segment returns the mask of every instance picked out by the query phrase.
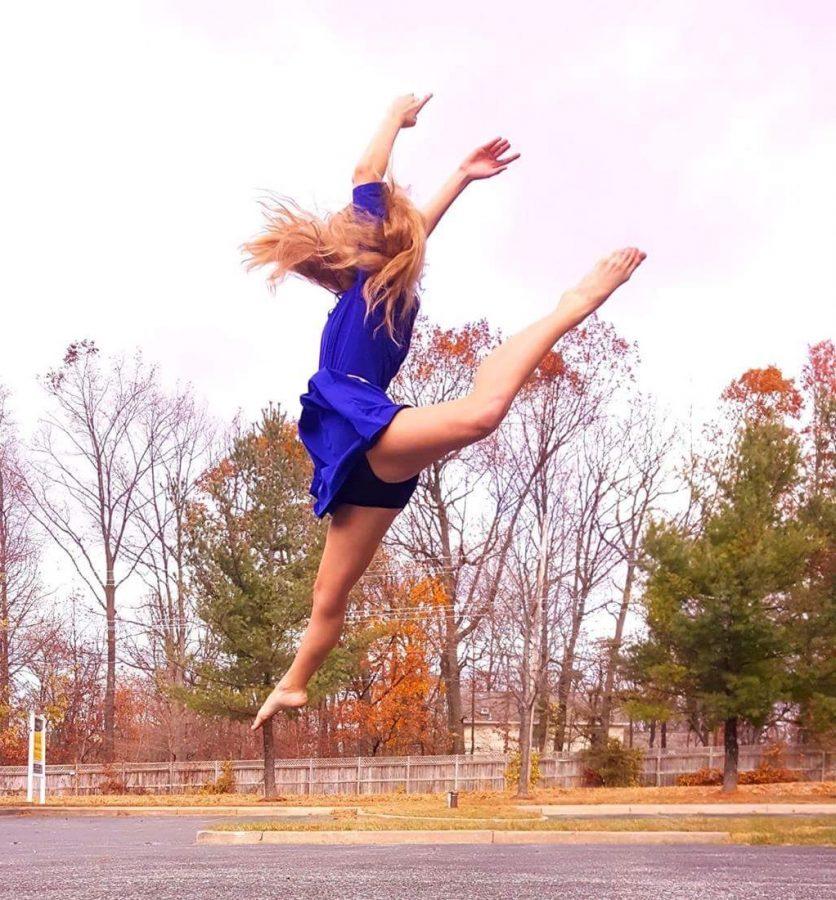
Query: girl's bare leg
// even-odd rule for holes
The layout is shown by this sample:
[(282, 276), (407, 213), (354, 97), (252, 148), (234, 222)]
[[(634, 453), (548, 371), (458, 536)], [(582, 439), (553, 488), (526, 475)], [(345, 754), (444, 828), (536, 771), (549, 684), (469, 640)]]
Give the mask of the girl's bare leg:
[(383, 481), (398, 482), (410, 478), (447, 453), (482, 439), (498, 427), (517, 394), (558, 339), (590, 315), (621, 285), (629, 279), (646, 255), (633, 247), (615, 252), (598, 263), (576, 287), (564, 294), (555, 310), (499, 346), (482, 363), (477, 371), (472, 392), (464, 398), (436, 405), (401, 410), (367, 454), (371, 468)]
[[(462, 399), (423, 408), (407, 408), (400, 411), (368, 454), (370, 464), (381, 479), (394, 482), (407, 480), (446, 453), (484, 438), (500, 424), (517, 393), (560, 337), (591, 314), (634, 272), (646, 255), (630, 247), (603, 259), (575, 288), (564, 294), (555, 310), (494, 350), (479, 367), (471, 394)], [(282, 708), (298, 708), (307, 702), (307, 682), (340, 638), (349, 591), (364, 572), (398, 511), (345, 505), (338, 508), (331, 521), (315, 586), (312, 616), (292, 665), (260, 709), (252, 728), (256, 728)]]
[(325, 546), (313, 591), (313, 605), (310, 619), (291, 667), (261, 707), (252, 726), (253, 731), (282, 708), (298, 708), (307, 702), (306, 684), (339, 639), (343, 625), (349, 592), (368, 566), (382, 539), (400, 510), (342, 505), (335, 512), (329, 525)]

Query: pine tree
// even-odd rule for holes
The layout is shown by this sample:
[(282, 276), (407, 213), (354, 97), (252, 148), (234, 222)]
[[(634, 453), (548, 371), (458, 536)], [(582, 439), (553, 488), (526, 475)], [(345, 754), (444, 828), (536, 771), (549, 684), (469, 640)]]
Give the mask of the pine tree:
[(795, 501), (800, 477), (798, 440), (776, 415), (744, 419), (728, 466), (718, 482), (715, 501), (707, 507), (696, 533), (671, 523), (655, 523), (649, 531), (644, 548), (648, 579), (645, 600), (649, 633), (647, 639), (632, 649), (632, 669), (652, 699), (668, 696), (671, 706), (695, 701), (709, 725), (723, 724), (725, 736), (724, 790), (733, 790), (737, 785), (738, 723), (743, 720), (758, 726), (764, 722), (778, 700), (788, 697), (790, 686), (788, 665), (792, 657), (791, 592), (799, 583), (814, 547), (813, 536), (798, 515)]
[[(190, 507), (188, 524), (190, 575), (198, 614), (206, 626), (211, 644), (211, 661), (196, 665), (196, 682), (181, 698), (196, 711), (243, 720), (253, 717), (274, 684), (289, 666), (310, 609), (311, 589), (321, 554), (324, 530), (310, 512), (308, 489), (310, 474), (308, 459), (296, 436), (296, 429), (276, 407), (270, 407), (249, 431), (236, 436), (226, 457), (201, 478), (199, 499)], [(273, 721), (263, 726), (265, 797), (275, 798)]]

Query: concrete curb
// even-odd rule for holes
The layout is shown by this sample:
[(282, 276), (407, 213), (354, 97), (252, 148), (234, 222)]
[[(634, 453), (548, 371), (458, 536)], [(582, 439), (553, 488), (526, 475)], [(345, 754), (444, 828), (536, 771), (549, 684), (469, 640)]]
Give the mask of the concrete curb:
[[(289, 819), (305, 819), (309, 821), (324, 820), (333, 815), (338, 807), (272, 807), (265, 805), (252, 806), (172, 807), (108, 806), (98, 807), (33, 805), (16, 807), (0, 807), (0, 815), (68, 816), (198, 816), (202, 817), (213, 816)], [(352, 806), (338, 808), (352, 810)]]
[(196, 843), (203, 845), (379, 845), (496, 844), (507, 845), (536, 844), (716, 844), (729, 842), (729, 832), (695, 832), (555, 831), (428, 830), (422, 831), (251, 831), (229, 832), (205, 830), (198, 832)]
[(530, 812), (540, 813), (547, 819), (590, 817), (640, 816), (745, 816), (754, 815), (773, 816), (796, 815), (836, 815), (836, 803), (793, 803), (781, 804), (733, 803), (719, 804), (637, 804), (531, 805), (521, 806), (520, 809)]

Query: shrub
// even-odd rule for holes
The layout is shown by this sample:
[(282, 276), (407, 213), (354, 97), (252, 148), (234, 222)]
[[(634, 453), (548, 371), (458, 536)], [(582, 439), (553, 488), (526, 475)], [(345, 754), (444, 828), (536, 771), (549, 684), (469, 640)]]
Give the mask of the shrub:
[[(521, 769), (521, 755), (520, 751), (516, 751), (510, 758), (505, 773), (506, 787), (517, 787), (520, 781)], [(539, 765), (540, 757), (538, 752), (532, 750), (531, 758), (529, 786), (533, 787), (540, 781), (540, 770)]]
[(764, 750), (760, 764), (753, 770), (739, 773), (739, 783), (748, 785), (780, 783), (791, 782), (797, 780), (797, 776), (785, 766), (784, 755), (784, 745), (775, 742)]
[(611, 737), (605, 744), (597, 745), (584, 751), (582, 758), (585, 765), (584, 782), (585, 786), (629, 787), (639, 784), (643, 766), (644, 754), (639, 748), (630, 749), (617, 739)]
[(106, 765), (104, 768), (105, 779), (99, 783), (98, 789), (101, 794), (110, 795), (126, 794), (128, 791), (126, 783), (123, 778), (119, 777), (113, 765)]
[[(739, 772), (738, 783), (742, 785), (753, 785), (791, 782), (797, 780), (796, 775), (784, 765), (784, 747), (780, 744), (773, 744), (765, 749), (759, 765), (753, 770)], [(678, 775), (675, 782), (677, 786), (711, 786), (723, 784), (723, 772), (719, 769), (702, 768), (696, 772)]]
[(217, 779), (205, 783), (201, 789), (201, 793), (208, 794), (228, 794), (235, 792), (235, 779), (234, 764), (230, 759), (221, 764), (221, 773)]
[(704, 767), (692, 773), (685, 773), (677, 776), (675, 782), (676, 786), (713, 786), (722, 784), (723, 776), (721, 770), (713, 768)]

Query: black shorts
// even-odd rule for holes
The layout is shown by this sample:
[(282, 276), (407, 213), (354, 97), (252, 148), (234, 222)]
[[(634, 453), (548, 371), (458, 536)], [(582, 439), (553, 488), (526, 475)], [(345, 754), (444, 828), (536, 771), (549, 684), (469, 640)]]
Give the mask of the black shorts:
[(332, 509), (342, 504), (393, 509), (404, 509), (418, 484), (418, 475), (402, 482), (385, 482), (375, 475), (364, 452), (351, 470), (346, 480), (339, 489), (331, 505)]

